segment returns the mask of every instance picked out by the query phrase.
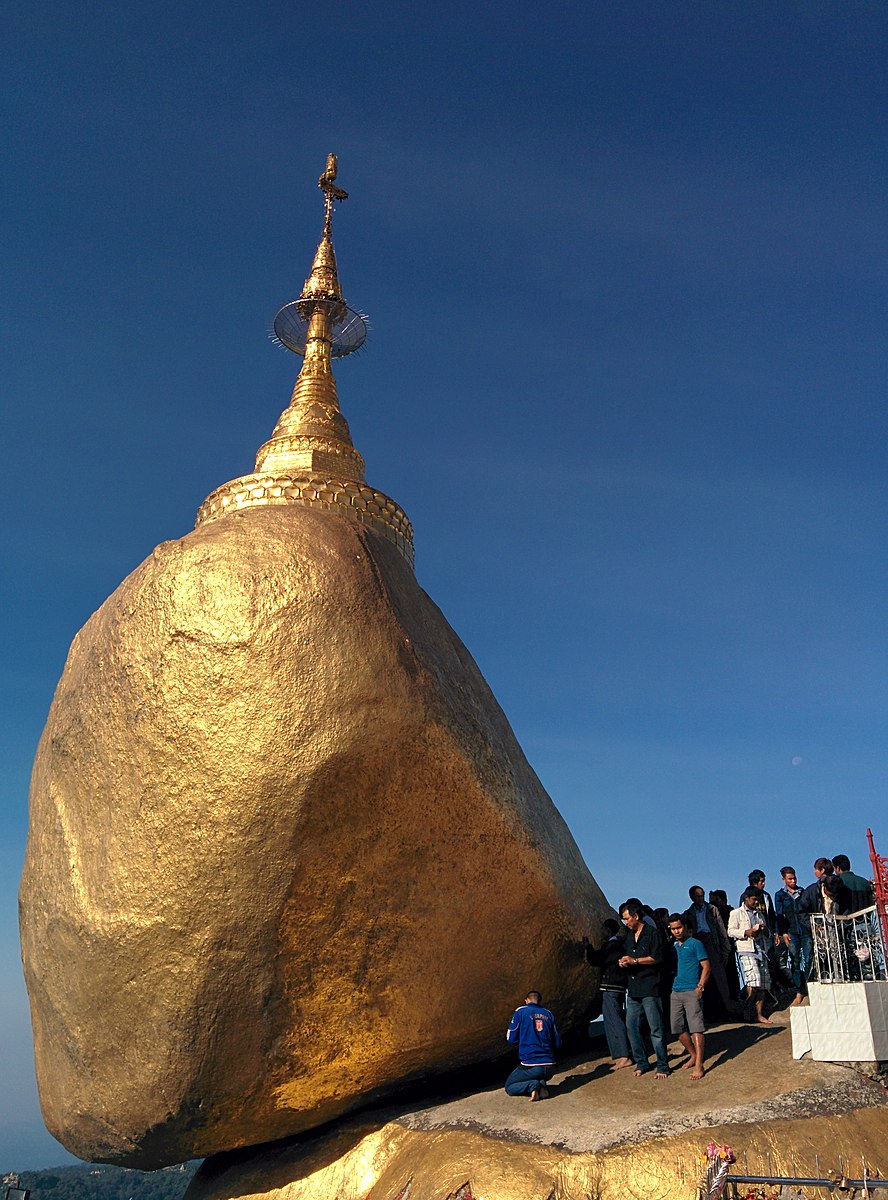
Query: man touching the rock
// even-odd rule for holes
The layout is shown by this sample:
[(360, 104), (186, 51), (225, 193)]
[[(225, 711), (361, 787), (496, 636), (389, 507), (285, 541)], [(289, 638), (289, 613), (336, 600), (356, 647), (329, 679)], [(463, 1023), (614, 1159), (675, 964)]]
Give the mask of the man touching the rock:
[(510, 1095), (527, 1095), (532, 1102), (548, 1098), (550, 1092), (545, 1084), (554, 1072), (555, 1052), (562, 1044), (553, 1013), (542, 1005), (542, 997), (538, 991), (532, 990), (527, 993), (524, 1004), (514, 1011), (505, 1039), (512, 1044), (517, 1044), (520, 1064), (509, 1076), (505, 1083), (505, 1090)]

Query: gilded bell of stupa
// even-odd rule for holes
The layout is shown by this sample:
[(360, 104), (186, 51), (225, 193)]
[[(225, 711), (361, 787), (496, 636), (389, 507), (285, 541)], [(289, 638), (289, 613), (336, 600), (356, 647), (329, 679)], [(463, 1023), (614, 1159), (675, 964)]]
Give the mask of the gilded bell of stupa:
[(29, 840), (20, 894), (23, 960), (31, 1004), (39, 1092), (49, 1131), (81, 1158), (150, 1168), (277, 1139), (312, 1128), (422, 1078), (501, 1055), (507, 1016), (530, 985), (542, 989), (566, 1029), (583, 1024), (597, 981), (585, 963), (580, 939), (597, 936), (608, 906), (468, 651), (414, 577), (411, 527), (399, 505), (368, 485), (339, 403), (330, 362), (361, 343), (365, 324), (342, 297), (331, 234), (332, 205), (343, 198), (332, 158), (320, 182), (326, 205), (322, 237), (305, 287), (274, 319), (277, 337), (304, 360), (289, 404), (257, 457), (254, 471), (217, 489), (203, 502), (194, 531), (160, 545), (128, 576), (75, 637), (38, 748), (31, 783)]

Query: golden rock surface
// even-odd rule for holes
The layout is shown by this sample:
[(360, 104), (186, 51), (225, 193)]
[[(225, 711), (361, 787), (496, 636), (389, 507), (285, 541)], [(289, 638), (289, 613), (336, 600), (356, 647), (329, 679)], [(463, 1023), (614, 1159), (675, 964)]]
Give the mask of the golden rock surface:
[(506, 1021), (528, 987), (540, 988), (567, 1028), (583, 1020), (596, 984), (578, 945), (583, 934), (597, 935), (608, 906), (468, 652), (418, 584), (403, 554), (372, 527), (317, 508), (268, 504), (205, 522), (183, 539), (163, 544), (121, 584), (75, 638), (39, 747), (32, 780), (30, 835), (21, 892), (23, 958), (31, 1002), (41, 1103), (50, 1132), (82, 1158), (152, 1167), (266, 1141), (312, 1128), (411, 1079), (501, 1054)]
[(848, 1068), (791, 1059), (788, 1030), (768, 1032), (726, 1027), (708, 1034), (710, 1072), (698, 1083), (679, 1069), (666, 1082), (634, 1078), (631, 1071), (609, 1072), (605, 1054), (566, 1063), (553, 1079), (551, 1100), (536, 1104), (507, 1096), (497, 1088), (399, 1111), (391, 1109), (346, 1118), (330, 1130), (247, 1151), (206, 1159), (184, 1200), (394, 1200), (410, 1179), (410, 1200), (445, 1200), (469, 1180), (473, 1197), (495, 1200), (696, 1200), (705, 1169), (701, 1158), (709, 1141), (732, 1146), (738, 1158), (734, 1174), (780, 1174), (824, 1177), (833, 1169), (860, 1178), (863, 1165), (888, 1177), (888, 1097), (882, 1087)]

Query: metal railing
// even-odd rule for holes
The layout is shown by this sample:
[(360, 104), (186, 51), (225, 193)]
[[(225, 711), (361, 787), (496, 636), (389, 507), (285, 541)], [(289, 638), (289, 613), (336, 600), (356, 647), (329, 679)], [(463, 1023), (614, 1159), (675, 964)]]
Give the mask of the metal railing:
[(847, 1164), (840, 1171), (832, 1170), (827, 1175), (805, 1176), (778, 1175), (770, 1172), (761, 1174), (732, 1174), (733, 1153), (729, 1151), (731, 1160), (717, 1159), (710, 1163), (699, 1190), (699, 1200), (743, 1200), (747, 1197), (765, 1200), (813, 1200), (817, 1198), (853, 1200), (879, 1195), (882, 1200), (888, 1192), (888, 1179), (872, 1174), (869, 1165), (861, 1160), (859, 1177), (849, 1177)]
[[(888, 1189), (888, 1179), (875, 1178), (865, 1175), (861, 1178), (855, 1179), (834, 1175), (827, 1177), (745, 1176), (727, 1175), (726, 1188), (723, 1194), (726, 1200), (741, 1200), (752, 1192), (759, 1192), (779, 1198), (794, 1194), (802, 1196), (804, 1200), (814, 1200), (812, 1189), (819, 1196), (854, 1198), (868, 1197), (878, 1192), (883, 1196)], [(799, 1192), (801, 1188), (805, 1189), (804, 1193)]]
[(888, 981), (888, 968), (885, 943), (877, 906), (873, 906), (859, 912), (844, 916), (822, 913), (810, 914), (813, 948), (810, 980), (822, 983), (836, 983), (878, 981)]

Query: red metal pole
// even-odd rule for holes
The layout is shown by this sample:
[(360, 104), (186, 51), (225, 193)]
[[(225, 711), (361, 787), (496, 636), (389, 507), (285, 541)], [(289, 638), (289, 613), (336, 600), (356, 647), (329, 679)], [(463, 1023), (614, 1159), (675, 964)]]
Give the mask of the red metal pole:
[(870, 852), (876, 901), (882, 931), (883, 943), (886, 953), (888, 953), (888, 858), (878, 855), (875, 849), (872, 832), (868, 827), (867, 836)]

